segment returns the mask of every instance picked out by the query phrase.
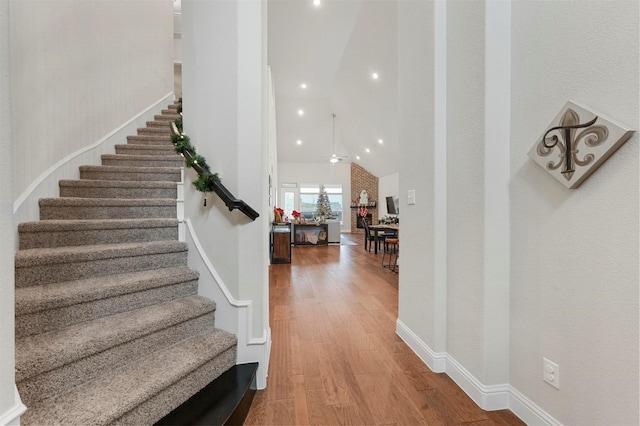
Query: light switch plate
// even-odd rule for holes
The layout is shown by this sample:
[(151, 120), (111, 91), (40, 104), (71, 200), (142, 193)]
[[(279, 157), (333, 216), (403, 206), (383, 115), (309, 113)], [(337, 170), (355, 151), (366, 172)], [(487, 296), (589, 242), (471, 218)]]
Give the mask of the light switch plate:
[(407, 204), (410, 205), (414, 205), (415, 203), (415, 190), (408, 190)]

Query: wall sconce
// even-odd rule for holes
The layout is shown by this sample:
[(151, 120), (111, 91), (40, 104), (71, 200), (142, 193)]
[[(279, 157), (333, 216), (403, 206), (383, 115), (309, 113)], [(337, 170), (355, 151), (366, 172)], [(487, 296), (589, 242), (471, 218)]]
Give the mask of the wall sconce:
[(528, 156), (568, 188), (572, 189), (576, 188), (583, 182), (625, 142), (630, 138), (634, 131), (620, 124), (605, 118), (569, 100), (556, 116), (529, 152)]

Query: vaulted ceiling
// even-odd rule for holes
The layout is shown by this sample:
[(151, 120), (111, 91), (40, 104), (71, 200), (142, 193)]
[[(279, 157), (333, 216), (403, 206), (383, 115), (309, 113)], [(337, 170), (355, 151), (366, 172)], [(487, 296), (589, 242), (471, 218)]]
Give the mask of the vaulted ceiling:
[[(278, 162), (327, 162), (334, 150), (332, 114), (336, 114), (335, 123), (335, 143), (337, 156), (348, 156), (343, 162), (356, 162), (378, 176), (384, 176), (398, 171), (398, 134), (396, 113), (397, 99), (396, 53), (397, 49), (396, 0), (321, 0), (317, 7), (312, 0), (268, 0), (268, 62), (271, 67), (275, 88), (278, 148)], [(300, 87), (304, 82), (306, 89)]]
[[(268, 63), (271, 68), (275, 89), (278, 162), (326, 163), (334, 152), (341, 157), (347, 157), (341, 162), (356, 162), (377, 176), (385, 176), (398, 171), (397, 84), (397, 49), (396, 0), (268, 0)], [(176, 38), (179, 43), (181, 28), (181, 0), (174, 0)], [(306, 89), (300, 87), (304, 82)]]

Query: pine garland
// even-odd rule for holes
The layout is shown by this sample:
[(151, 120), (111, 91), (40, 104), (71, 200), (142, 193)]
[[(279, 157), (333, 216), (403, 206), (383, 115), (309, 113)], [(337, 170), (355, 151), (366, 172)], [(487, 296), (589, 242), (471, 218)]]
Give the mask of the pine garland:
[(188, 136), (182, 133), (182, 119), (176, 119), (175, 123), (181, 133), (177, 134), (172, 134), (171, 139), (176, 153), (182, 154), (185, 158), (185, 166), (191, 168), (197, 165), (204, 171), (193, 184), (198, 191), (206, 193), (208, 192), (212, 192), (216, 182), (220, 182), (219, 173), (211, 173), (204, 157), (196, 153), (196, 149), (192, 145)]

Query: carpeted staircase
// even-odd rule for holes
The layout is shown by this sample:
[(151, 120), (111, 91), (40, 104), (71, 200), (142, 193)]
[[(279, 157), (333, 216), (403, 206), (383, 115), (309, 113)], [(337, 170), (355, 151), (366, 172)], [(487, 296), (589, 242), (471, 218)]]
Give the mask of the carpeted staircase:
[(22, 399), (28, 408), (20, 423), (25, 425), (153, 424), (236, 364), (237, 339), (234, 335), (214, 327), (215, 302), (197, 295), (198, 274), (187, 267), (187, 246), (178, 240), (178, 227), (176, 207), (177, 183), (181, 178), (182, 157), (174, 153), (170, 137), (170, 123), (179, 116), (175, 105), (171, 105), (124, 145), (116, 146), (116, 155), (102, 155), (102, 166), (81, 166), (79, 180), (60, 180), (60, 198), (40, 200), (40, 221), (19, 224), (19, 249), (15, 257), (16, 306), (16, 380)]

